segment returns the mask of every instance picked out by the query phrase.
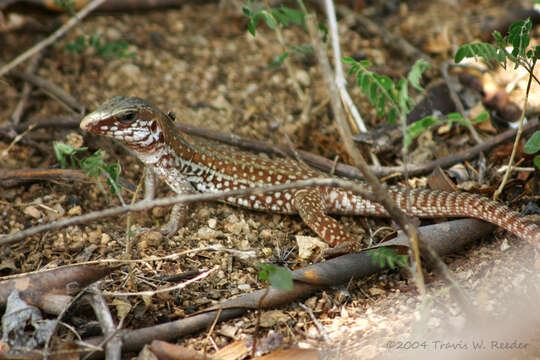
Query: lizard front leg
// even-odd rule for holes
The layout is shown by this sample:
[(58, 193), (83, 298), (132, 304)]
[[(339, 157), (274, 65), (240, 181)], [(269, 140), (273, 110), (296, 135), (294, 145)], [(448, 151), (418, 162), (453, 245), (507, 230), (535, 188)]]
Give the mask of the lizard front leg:
[[(159, 230), (164, 234), (170, 236), (175, 234), (178, 230), (180, 226), (184, 223), (186, 217), (189, 209), (189, 205), (185, 203), (178, 203), (173, 206), (168, 223), (163, 227)], [(177, 181), (176, 182), (174, 187), (174, 191), (179, 195), (183, 195), (192, 194), (197, 192), (193, 187), (189, 181), (185, 180)]]
[[(189, 181), (180, 173), (176, 171), (172, 179), (166, 176), (161, 169), (151, 168), (147, 167), (145, 174), (145, 200), (150, 200), (154, 198), (155, 190), (158, 177), (165, 181), (176, 194), (181, 195), (193, 194), (197, 192)], [(173, 206), (168, 223), (160, 229), (163, 234), (169, 236), (173, 235), (178, 231), (179, 227), (183, 224), (190, 206), (184, 203), (178, 203)]]
[(293, 204), (297, 210), (304, 223), (308, 226), (323, 239), (326, 243), (335, 248), (326, 250), (323, 255), (324, 258), (332, 257), (352, 251), (354, 247), (355, 241), (347, 231), (333, 218), (325, 214), (320, 190), (315, 187), (310, 189), (301, 189), (295, 192), (293, 200)]
[(151, 168), (147, 167), (145, 167), (144, 178), (144, 184), (145, 188), (144, 195), (144, 200), (152, 200), (156, 197), (155, 196), (157, 181), (157, 177), (156, 175)]

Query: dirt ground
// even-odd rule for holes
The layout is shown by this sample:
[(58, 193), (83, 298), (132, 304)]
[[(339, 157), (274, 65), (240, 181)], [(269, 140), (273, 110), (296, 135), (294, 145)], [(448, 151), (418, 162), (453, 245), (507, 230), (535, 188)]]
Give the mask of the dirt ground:
[[(297, 148), (332, 158), (348, 159), (335, 128), (323, 82), (313, 54), (293, 53), (291, 57), (300, 86), (312, 97), (313, 113), (308, 124), (297, 123), (302, 109), (284, 66), (270, 66), (273, 59), (284, 52), (272, 30), (260, 24), (254, 37), (247, 32), (240, 1), (198, 4), (193, 1), (179, 8), (125, 13), (94, 13), (44, 52), (35, 74), (54, 82), (90, 110), (114, 95), (139, 96), (149, 100), (164, 111), (174, 111), (177, 121), (288, 146), (284, 133)], [(499, 229), (482, 240), (444, 259), (478, 312), (478, 318), (471, 322), (451, 299), (449, 288), (439, 279), (428, 276), (428, 294), (422, 303), (414, 284), (403, 272), (388, 271), (363, 279), (355, 279), (343, 287), (324, 290), (301, 302), (311, 308), (329, 336), (327, 345), (312, 319), (297, 303), (263, 313), (262, 339), (272, 332), (282, 335), (281, 347), (294, 346), (317, 348), (328, 358), (421, 358), (436, 353), (442, 358), (490, 356), (509, 359), (540, 358), (539, 263), (531, 246)], [(112, 291), (137, 291), (156, 288), (158, 275), (220, 267), (212, 275), (181, 290), (152, 297), (124, 297), (131, 307), (124, 322), (124, 328), (139, 328), (178, 319), (221, 301), (265, 286), (257, 277), (256, 263), (272, 261), (281, 252), (296, 246), (296, 235), (315, 236), (297, 217), (254, 212), (218, 203), (199, 203), (192, 206), (189, 219), (176, 235), (166, 239), (154, 231), (137, 236), (131, 257), (139, 259), (219, 244), (251, 254), (244, 259), (228, 251), (198, 251), (174, 261), (152, 261), (135, 265), (136, 282), (125, 283), (126, 273), (121, 271), (107, 278), (103, 288)], [(368, 1), (363, 13), (384, 24), (386, 29), (400, 35), (431, 56), (436, 65), (450, 58), (457, 47), (476, 38), (482, 29), (483, 19), (500, 17), (519, 2), (492, 1), (436, 1), (387, 2), (375, 5)], [(88, 260), (122, 257), (125, 247), (126, 215), (30, 237), (1, 249), (1, 275), (11, 275)], [(0, 233), (6, 234), (68, 216), (78, 215), (120, 204), (116, 197), (106, 198), (94, 183), (62, 182), (39, 182), (0, 189)], [(384, 47), (380, 38), (366, 33), (354, 18), (352, 9), (350, 15), (338, 17), (343, 55), (369, 59), (379, 71), (404, 75), (414, 61)], [(68, 141), (82, 131), (57, 127), (30, 131), (27, 137), (45, 146), (46, 153), (28, 143), (10, 146), (11, 140), (0, 137), (0, 168), (17, 169), (58, 166), (52, 150), (53, 141)], [(28, 24), (20, 30), (0, 33), (0, 62), (6, 63), (44, 37), (44, 30), (69, 17), (27, 5), (11, 10)], [(254, 332), (256, 312), (250, 312), (240, 318), (217, 324), (209, 341), (205, 331), (177, 340), (181, 344), (210, 353)], [(445, 135), (430, 133), (430, 139), (417, 144), (412, 158), (426, 160), (452, 153), (474, 144), (462, 128)], [(107, 163), (121, 163), (123, 177), (136, 186), (142, 177), (142, 165), (115, 143), (84, 134), (84, 144), (92, 150), (105, 149)], [(64, 46), (84, 34), (99, 33), (106, 41), (126, 41), (135, 58), (102, 58), (90, 47), (77, 56)], [(72, 115), (66, 108), (39, 88), (32, 88), (22, 122)], [(9, 75), (0, 80), (0, 127), (8, 127), (24, 84), (19, 77)], [(345, 216), (336, 218), (352, 234), (368, 245), (370, 232), (392, 223), (378, 219), (360, 220)], [(133, 227), (155, 228), (167, 221), (169, 208), (157, 208), (147, 212), (132, 214)], [(385, 122), (377, 117), (358, 88), (350, 86), (350, 94), (370, 128)], [(288, 45), (310, 44), (308, 34), (296, 26), (282, 30)], [(490, 165), (485, 185), (493, 190), (501, 176), (492, 170), (502, 166), (504, 159)], [(299, 258), (296, 249), (289, 258), (291, 269), (309, 264), (316, 257)], [(382, 160), (387, 165), (399, 164), (399, 146), (393, 155), (385, 155)], [(471, 342), (484, 340), (488, 349), (473, 351)], [(172, 194), (165, 185), (160, 186), (159, 197)], [(410, 184), (425, 184), (425, 178), (411, 179)], [(123, 189), (123, 197), (129, 202), (133, 193)], [(521, 212), (521, 201), (509, 204)], [(435, 69), (427, 78), (440, 77)], [(514, 341), (526, 345), (509, 348)], [(469, 164), (477, 169), (477, 160)], [(521, 1), (523, 8), (531, 2)]]

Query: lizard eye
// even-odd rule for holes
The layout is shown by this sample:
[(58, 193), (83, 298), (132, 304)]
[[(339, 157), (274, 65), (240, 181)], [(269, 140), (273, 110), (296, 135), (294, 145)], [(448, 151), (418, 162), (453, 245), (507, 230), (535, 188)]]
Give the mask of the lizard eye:
[(115, 118), (121, 123), (126, 124), (130, 124), (135, 118), (135, 113), (133, 112), (129, 112), (121, 115), (119, 115)]

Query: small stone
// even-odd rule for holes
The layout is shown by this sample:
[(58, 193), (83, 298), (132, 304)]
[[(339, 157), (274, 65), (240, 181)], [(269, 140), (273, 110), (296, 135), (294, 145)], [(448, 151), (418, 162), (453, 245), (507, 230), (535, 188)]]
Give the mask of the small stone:
[(108, 27), (106, 31), (107, 38), (111, 41), (117, 41), (121, 40), (122, 36), (121, 32), (117, 29), (113, 27)]
[(148, 247), (148, 242), (145, 240), (141, 240), (137, 242), (136, 245), (139, 250), (146, 250)]
[(78, 205), (77, 205), (68, 210), (68, 216), (80, 216), (82, 214), (82, 210), (80, 206)]
[(249, 227), (245, 221), (245, 220), (241, 219), (241, 220), (236, 217), (237, 216), (233, 214), (226, 218), (224, 228), (227, 232), (237, 235), (241, 233), (242, 231), (247, 234), (248, 232), (249, 234)]
[(274, 237), (273, 231), (270, 229), (264, 229), (259, 233), (259, 237), (263, 240), (268, 241), (268, 240), (272, 240)]
[(308, 73), (304, 70), (300, 70), (296, 72), (296, 78), (297, 80), (302, 86), (306, 87), (310, 86), (311, 82), (311, 79)]
[(23, 212), (25, 214), (34, 218), (37, 219), (41, 218), (42, 214), (37, 208), (31, 205), (25, 208)]
[(163, 235), (161, 232), (157, 231), (149, 231), (149, 232), (145, 234), (145, 239), (151, 247), (152, 246), (156, 247), (158, 246), (162, 243), (163, 239)]
[(289, 317), (289, 316), (282, 311), (278, 310), (270, 310), (272, 311), (267, 311), (262, 313), (261, 317), (260, 326), (263, 327), (271, 327), (279, 323), (284, 323), (288, 321)]
[(200, 207), (197, 212), (197, 217), (200, 218), (205, 218), (210, 216), (210, 211), (207, 206), (202, 206), (204, 207)]
[(108, 245), (111, 240), (111, 238), (109, 234), (103, 233), (102, 235), (101, 233), (101, 237), (100, 244), (103, 245)]
[(214, 99), (210, 102), (211, 105), (219, 109), (229, 109), (231, 105), (230, 104), (225, 98), (223, 95), (220, 95)]
[(141, 72), (140, 68), (136, 65), (131, 63), (126, 63), (119, 68), (118, 71), (133, 82), (137, 82), (141, 76)]
[(217, 238), (220, 233), (220, 232), (214, 230), (209, 228), (210, 227), (203, 227), (198, 230), (196, 236), (202, 240), (213, 240)]
[(212, 218), (208, 220), (208, 227), (212, 229), (216, 229), (215, 228), (217, 224), (217, 220), (218, 219)]
[(156, 207), (152, 209), (152, 215), (154, 218), (158, 218), (165, 217), (167, 214), (167, 209), (163, 207)]
[(88, 235), (88, 241), (93, 244), (99, 243), (98, 242), (98, 240), (101, 234), (100, 232), (96, 231), (91, 231)]
[(247, 291), (251, 289), (251, 286), (248, 284), (239, 284), (238, 287), (239, 290), (243, 291)]
[(257, 89), (257, 84), (252, 83), (247, 86), (245, 91), (247, 95), (249, 95), (256, 91)]
[(232, 339), (235, 339), (237, 330), (238, 330), (236, 326), (233, 326), (225, 324), (224, 326), (223, 324), (219, 330), (219, 332), (222, 336), (223, 335)]
[(63, 208), (61, 204), (58, 203), (54, 205), (53, 208), (55, 211), (55, 216), (58, 218), (63, 217), (66, 213), (65, 209)]
[(504, 252), (505, 251), (509, 249), (510, 249), (510, 245), (508, 244), (508, 240), (506, 239), (504, 239), (500, 247), (500, 250)]

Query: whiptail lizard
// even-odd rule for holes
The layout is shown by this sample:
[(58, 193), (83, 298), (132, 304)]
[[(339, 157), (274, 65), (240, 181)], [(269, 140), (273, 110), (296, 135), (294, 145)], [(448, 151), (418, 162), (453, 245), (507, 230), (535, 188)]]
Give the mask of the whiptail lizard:
[[(168, 184), (175, 193), (212, 192), (247, 188), (265, 185), (286, 183), (326, 176), (321, 172), (306, 167), (291, 159), (272, 160), (248, 153), (222, 149), (178, 131), (170, 118), (148, 102), (140, 98), (116, 96), (107, 101), (95, 111), (84, 118), (80, 125), (82, 129), (94, 134), (104, 135), (119, 141), (134, 151), (148, 169)], [(379, 204), (366, 199), (348, 190), (330, 187), (315, 187), (287, 190), (264, 194), (225, 198), (226, 203), (251, 209), (286, 214), (299, 214), (303, 221), (325, 241), (332, 246), (344, 243), (355, 244), (354, 238), (326, 213), (371, 216), (388, 216), (386, 210)], [(432, 218), (441, 217), (466, 217), (480, 219), (497, 225), (539, 247), (540, 243), (540, 226), (527, 221), (518, 213), (501, 204), (481, 196), (469, 193), (410, 189), (392, 186), (388, 188), (390, 195), (402, 210), (412, 216)], [(173, 207), (169, 222), (164, 229), (170, 233), (176, 232), (187, 211), (186, 205), (178, 204)], [(153, 176), (147, 176), (147, 199), (153, 196)]]

